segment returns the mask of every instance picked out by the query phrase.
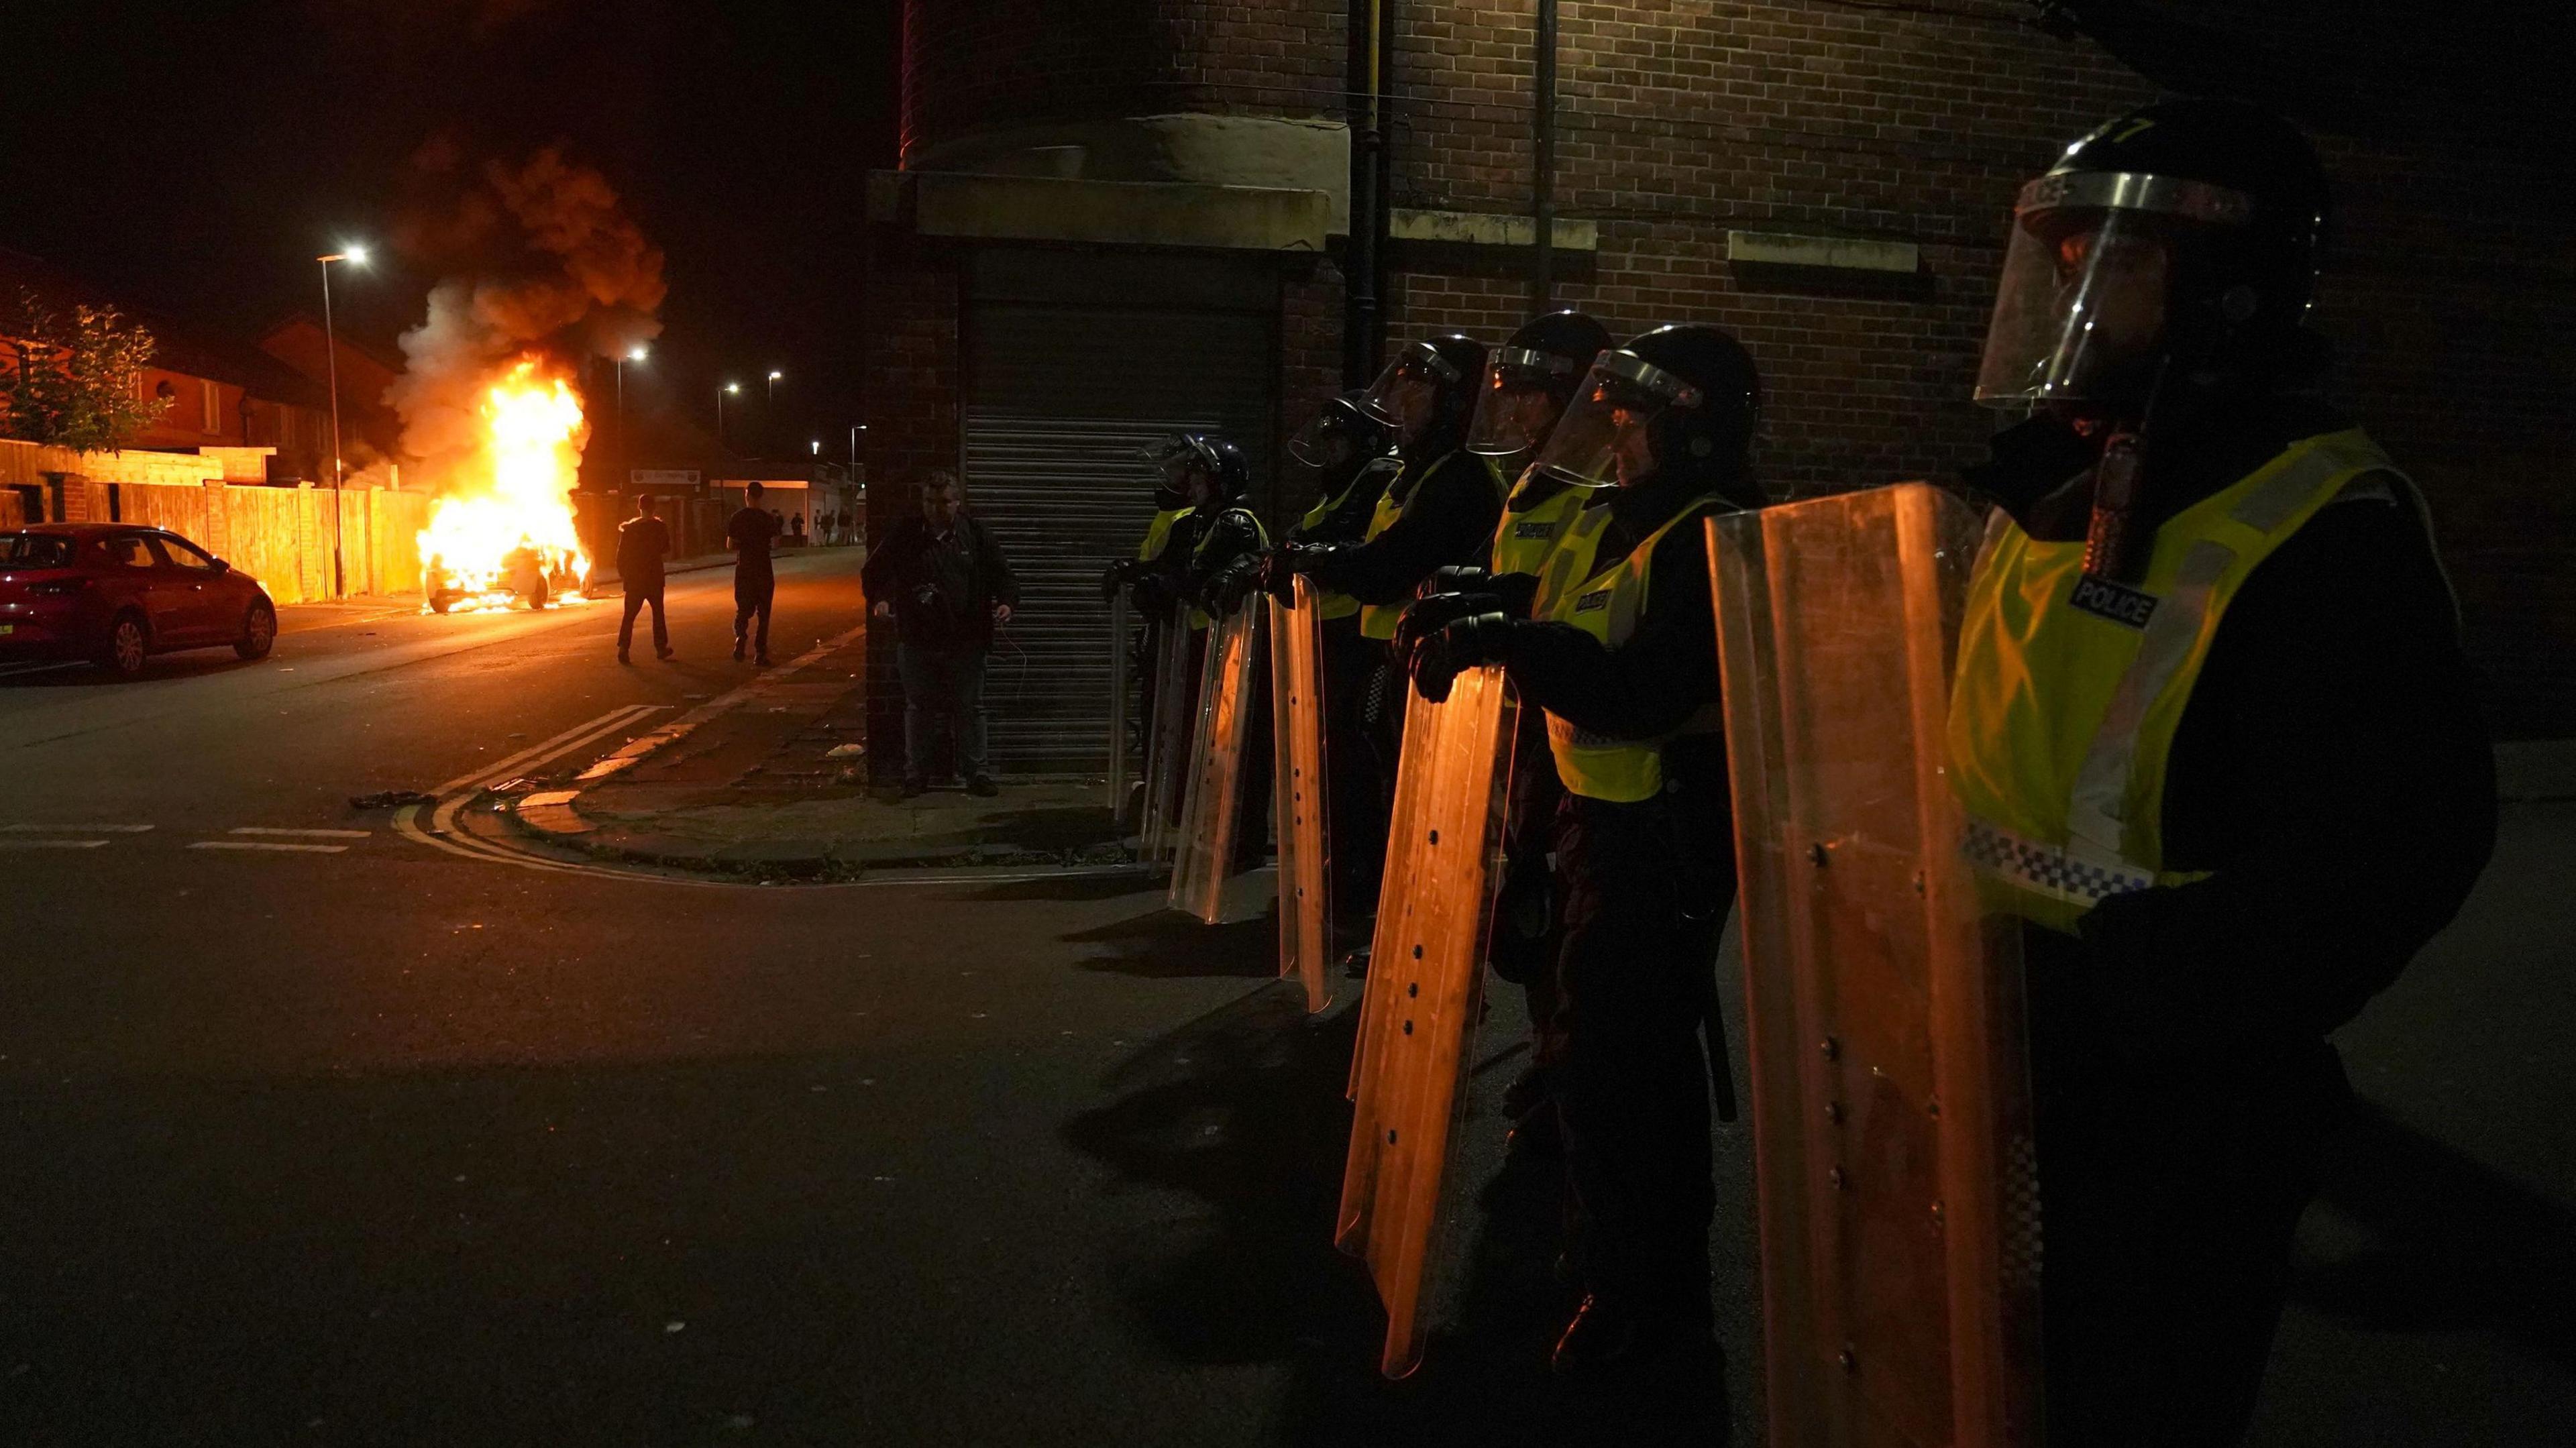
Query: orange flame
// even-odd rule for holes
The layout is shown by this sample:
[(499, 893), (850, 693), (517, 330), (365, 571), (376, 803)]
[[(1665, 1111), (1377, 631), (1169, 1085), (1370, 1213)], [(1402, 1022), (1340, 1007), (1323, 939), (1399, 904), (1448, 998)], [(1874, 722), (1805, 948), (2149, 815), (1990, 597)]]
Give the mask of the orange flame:
[(434, 610), (501, 607), (509, 603), (578, 602), (590, 566), (579, 544), (569, 497), (587, 436), (580, 402), (561, 377), (539, 378), (540, 358), (520, 359), (485, 395), (485, 487), (468, 487), (440, 499), (417, 541)]

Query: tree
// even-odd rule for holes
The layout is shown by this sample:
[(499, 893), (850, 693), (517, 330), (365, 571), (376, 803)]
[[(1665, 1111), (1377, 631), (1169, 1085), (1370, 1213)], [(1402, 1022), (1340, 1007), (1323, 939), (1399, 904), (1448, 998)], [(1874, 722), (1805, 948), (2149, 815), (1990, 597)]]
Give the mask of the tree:
[(67, 314), (29, 291), (22, 293), (18, 323), (4, 328), (15, 366), (0, 381), (0, 424), (10, 436), (80, 451), (115, 451), (160, 418), (171, 404), (168, 398), (144, 398), (137, 395), (136, 379), (157, 351), (157, 341), (147, 328), (126, 321), (116, 308), (74, 304)]

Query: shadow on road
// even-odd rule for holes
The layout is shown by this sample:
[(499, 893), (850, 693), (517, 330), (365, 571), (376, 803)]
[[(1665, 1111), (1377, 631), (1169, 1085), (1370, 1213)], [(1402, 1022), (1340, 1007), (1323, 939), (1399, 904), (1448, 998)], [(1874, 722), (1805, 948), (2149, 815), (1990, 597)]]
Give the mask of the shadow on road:
[(1271, 949), (1278, 927), (1267, 917), (1212, 928), (1178, 911), (1157, 908), (1128, 919), (1062, 937), (1069, 943), (1111, 946), (1113, 953), (1083, 960), (1082, 969), (1159, 979), (1218, 976), (1261, 978), (1277, 973)]
[(142, 673), (130, 679), (120, 678), (86, 660), (41, 660), (0, 664), (0, 688), (65, 688), (72, 687), (146, 689), (155, 684), (274, 666), (275, 655), (263, 660), (242, 660), (225, 648), (151, 656)]
[[(1434, 1332), (1423, 1368), (1404, 1382), (1388, 1382), (1377, 1372), (1385, 1321), (1364, 1268), (1331, 1246), (1350, 1117), (1345, 1091), (1357, 1018), (1353, 1006), (1310, 1021), (1293, 988), (1265, 988), (1168, 1036), (1124, 1064), (1105, 1084), (1116, 1100), (1067, 1123), (1067, 1139), (1133, 1181), (1195, 1194), (1213, 1209), (1210, 1227), (1181, 1241), (1138, 1247), (1111, 1271), (1139, 1332), (1170, 1359), (1190, 1364), (1288, 1362), (1291, 1382), (1266, 1436), (1282, 1445), (1724, 1444), (1728, 1418), (1720, 1362), (1681, 1363), (1591, 1389), (1566, 1389), (1548, 1375), (1546, 1352), (1572, 1301), (1553, 1276), (1560, 1194), (1554, 1166), (1506, 1167), (1480, 1186), (1453, 1183), (1453, 1242), (1465, 1238), (1444, 1331)], [(1471, 1131), (1494, 1124), (1471, 1113)]]
[(2576, 1319), (2567, 1312), (2568, 1285), (2576, 1282), (2576, 1213), (2525, 1185), (2394, 1119), (2366, 1101), (2328, 1161), (2320, 1202), (2368, 1235), (2366, 1245), (2329, 1256), (2303, 1243), (2292, 1290), (2300, 1301), (2373, 1330), (2395, 1332), (2485, 1331), (2514, 1342), (2537, 1357), (2576, 1369)]

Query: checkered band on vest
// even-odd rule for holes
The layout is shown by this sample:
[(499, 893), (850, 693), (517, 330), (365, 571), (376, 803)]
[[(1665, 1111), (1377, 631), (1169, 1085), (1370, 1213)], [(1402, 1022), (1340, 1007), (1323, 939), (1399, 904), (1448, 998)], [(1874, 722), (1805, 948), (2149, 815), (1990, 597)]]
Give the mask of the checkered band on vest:
[(2012, 883), (2058, 899), (2089, 905), (2113, 896), (2145, 890), (2156, 883), (2153, 873), (2122, 865), (2076, 859), (2060, 848), (2028, 840), (1983, 821), (1971, 818), (1962, 851), (1979, 868)]

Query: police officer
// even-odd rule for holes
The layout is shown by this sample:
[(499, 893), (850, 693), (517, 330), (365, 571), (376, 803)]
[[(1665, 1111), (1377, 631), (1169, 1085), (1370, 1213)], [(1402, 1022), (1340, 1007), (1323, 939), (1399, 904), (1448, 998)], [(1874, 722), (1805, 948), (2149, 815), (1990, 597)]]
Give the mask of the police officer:
[[(1438, 568), (1474, 562), (1482, 556), (1501, 509), (1507, 473), (1462, 447), (1485, 365), (1486, 347), (1454, 332), (1411, 344), (1389, 363), (1358, 404), (1391, 431), (1401, 468), (1379, 498), (1361, 542), (1288, 543), (1273, 552), (1266, 574), (1272, 587), (1283, 587), (1287, 573), (1306, 574), (1322, 589), (1357, 599), (1362, 638), (1390, 645), (1405, 605)], [(1400, 679), (1382, 662), (1362, 691), (1362, 719), (1376, 771), (1371, 798), (1372, 835), (1382, 840), (1391, 806), (1401, 720)], [(1337, 912), (1354, 922), (1374, 911), (1381, 854), (1361, 888)]]
[(1187, 559), (1193, 540), (1186, 536), (1197, 505), (1159, 466), (1163, 449), (1149, 448), (1146, 455), (1154, 464), (1153, 513), (1134, 557), (1112, 561), (1103, 571), (1100, 596), (1108, 602), (1127, 592), (1140, 617), (1140, 624), (1129, 637), (1112, 644), (1130, 650), (1130, 674), (1139, 680), (1139, 705), (1134, 726), (1141, 739), (1151, 740), (1157, 718), (1158, 662), (1164, 654), (1167, 628), (1177, 626), (1179, 607), (1172, 575)]
[[(1557, 905), (1549, 881), (1545, 833), (1563, 793), (1549, 760), (1542, 712), (1521, 711), (1504, 835), (1504, 863), (1487, 952), (1499, 976), (1524, 987), (1534, 1040), (1530, 1064), (1505, 1090), (1503, 1102), (1514, 1152), (1549, 1151), (1556, 1145), (1556, 1114), (1545, 1085), (1563, 1051), (1555, 1029), (1554, 957)], [(1597, 358), (1614, 340), (1598, 319), (1566, 309), (1531, 319), (1490, 355), (1464, 446), (1476, 455), (1515, 460), (1535, 457)], [(1534, 464), (1521, 469), (1480, 566), (1440, 570), (1430, 587), (1459, 598), (1412, 605), (1398, 625), (1398, 652), (1408, 656), (1420, 639), (1468, 609), (1495, 607), (1525, 617), (1536, 591), (1540, 572), (1584, 500), (1594, 493)]]
[(1587, 493), (1548, 562), (1526, 619), (1496, 607), (1442, 626), (1415, 653), (1416, 684), (1438, 698), (1461, 668), (1501, 661), (1524, 702), (1544, 710), (1551, 756), (1565, 793), (1548, 833), (1563, 912), (1556, 981), (1563, 1054), (1554, 1085), (1577, 1224), (1574, 1259), (1586, 1296), (1555, 1349), (1557, 1370), (1577, 1374), (1647, 1359), (1709, 1331), (1707, 1237), (1713, 1213), (1709, 1068), (1698, 1033), (1712, 1013), (1714, 939), (1735, 890), (1704, 517), (1762, 501), (1750, 475), (1750, 447), (1761, 395), (1752, 359), (1720, 328), (1686, 325), (1661, 328), (1599, 358), (1542, 451), (1537, 465)]
[[(1244, 502), (1250, 487), (1249, 463), (1237, 444), (1212, 434), (1184, 433), (1151, 453), (1162, 475), (1165, 489), (1189, 501), (1191, 511), (1174, 526), (1175, 543), (1165, 550), (1171, 565), (1149, 576), (1151, 587), (1171, 593), (1185, 626), (1202, 633), (1227, 609), (1219, 582), (1246, 560), (1256, 560), (1268, 541), (1264, 526)], [(1270, 776), (1268, 669), (1257, 657), (1252, 673), (1257, 697), (1248, 701), (1250, 731), (1245, 739), (1245, 760), (1234, 869), (1250, 869), (1258, 864), (1267, 844)], [(1195, 719), (1200, 674), (1194, 669), (1183, 683), (1188, 701), (1183, 717)]]
[[(1373, 898), (1386, 847), (1386, 818), (1371, 746), (1362, 726), (1362, 703), (1369, 676), (1383, 660), (1384, 649), (1360, 635), (1360, 602), (1346, 594), (1319, 590), (1328, 830), (1333, 895), (1350, 913), (1337, 917), (1341, 926), (1354, 926)], [(1313, 475), (1317, 501), (1285, 535), (1288, 545), (1320, 545), (1363, 542), (1381, 496), (1403, 468), (1387, 426), (1358, 406), (1365, 393), (1355, 390), (1333, 398), (1287, 442), (1288, 455)], [(1265, 557), (1248, 554), (1227, 567), (1211, 585), (1215, 603), (1235, 607), (1257, 586)]]
[[(1186, 558), (1192, 542), (1182, 524), (1197, 512), (1197, 504), (1161, 466), (1169, 447), (1148, 448), (1148, 459), (1156, 465), (1156, 485), (1153, 491), (1154, 511), (1134, 558), (1113, 560), (1102, 573), (1101, 590), (1104, 601), (1114, 599), (1121, 590), (1129, 590), (1149, 617), (1168, 609), (1173, 600), (1167, 579)], [(1163, 579), (1161, 584), (1147, 584), (1149, 578)]]
[(2304, 329), (2329, 198), (2313, 148), (2285, 122), (2236, 103), (2183, 99), (2137, 109), (2079, 141), (2021, 193), (1976, 394), (1985, 404), (2024, 413), (1967, 481), (2002, 506), (1969, 591), (1952, 698), (1950, 753), (1991, 901), (2023, 920), (2046, 1252), (2043, 1299), (2048, 1433), (2055, 1444), (2230, 1445), (2245, 1432), (2283, 1296), (2292, 1229), (2316, 1183), (2320, 1145), (2350, 1094), (2328, 1032), (2353, 1016), (2456, 911), (2489, 856), (2494, 830), (2492, 760), (2456, 635), (2455, 613), (2416, 491), (2372, 441), (2322, 400), (2323, 347)]

